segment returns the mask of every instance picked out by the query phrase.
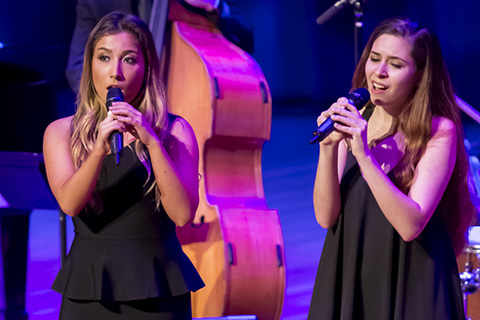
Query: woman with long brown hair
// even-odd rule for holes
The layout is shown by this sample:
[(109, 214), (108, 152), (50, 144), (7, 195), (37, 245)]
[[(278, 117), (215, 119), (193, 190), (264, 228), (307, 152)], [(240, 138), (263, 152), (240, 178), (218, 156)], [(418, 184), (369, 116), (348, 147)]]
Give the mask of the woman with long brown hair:
[(378, 26), (370, 37), (353, 77), (352, 89), (367, 87), (370, 94), (370, 102), (359, 112), (346, 98), (341, 98), (316, 120), (321, 123), (330, 116), (335, 123), (335, 131), (320, 143), (320, 151), (314, 191), (314, 207), (317, 222), (328, 230), (320, 262), (308, 319), (464, 319), (462, 294), (455, 256), (464, 248), (466, 227), (473, 222), (474, 210), (468, 190), (468, 164), (464, 147), (462, 126), (447, 68), (443, 59), (438, 39), (431, 30), (405, 19), (387, 19)]

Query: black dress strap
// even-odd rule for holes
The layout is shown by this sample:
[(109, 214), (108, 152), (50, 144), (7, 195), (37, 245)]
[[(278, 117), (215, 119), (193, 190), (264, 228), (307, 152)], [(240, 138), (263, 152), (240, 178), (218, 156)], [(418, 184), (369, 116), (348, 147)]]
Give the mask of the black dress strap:
[(169, 123), (173, 123), (175, 119), (180, 118), (178, 117), (182, 118), (180, 116), (169, 113), (168, 112)]
[(374, 109), (375, 109), (375, 105), (369, 103), (366, 107), (362, 114), (362, 117), (368, 122), (373, 113)]

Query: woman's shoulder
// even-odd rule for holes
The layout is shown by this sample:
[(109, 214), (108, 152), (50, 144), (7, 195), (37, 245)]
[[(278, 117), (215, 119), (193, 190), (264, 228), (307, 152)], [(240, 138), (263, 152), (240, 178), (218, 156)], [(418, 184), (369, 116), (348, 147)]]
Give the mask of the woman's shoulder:
[(169, 130), (171, 134), (175, 135), (187, 131), (187, 132), (191, 130), (191, 126), (187, 120), (180, 116), (168, 113), (169, 120), (170, 126)]
[(73, 116), (68, 116), (70, 117), (66, 117), (58, 119), (50, 123), (48, 127), (58, 128), (69, 127), (73, 119)]
[(444, 142), (449, 144), (457, 140), (458, 129), (454, 121), (443, 116), (435, 116), (432, 118), (431, 137), (430, 141)]
[[(196, 139), (195, 134), (192, 127), (188, 121), (181, 116), (173, 115), (169, 114), (170, 122), (169, 132), (168, 136), (173, 139), (181, 142), (187, 145), (196, 144)], [(166, 143), (173, 142), (168, 137)]]
[(457, 130), (457, 127), (455, 123), (450, 119), (443, 116), (434, 116), (432, 119), (432, 136), (434, 136), (441, 133), (444, 134), (456, 134)]
[(71, 123), (72, 122), (73, 116), (68, 116), (70, 117), (61, 118), (54, 121), (48, 125), (45, 131), (46, 136), (52, 133), (56, 135), (62, 134), (68, 134), (69, 136)]

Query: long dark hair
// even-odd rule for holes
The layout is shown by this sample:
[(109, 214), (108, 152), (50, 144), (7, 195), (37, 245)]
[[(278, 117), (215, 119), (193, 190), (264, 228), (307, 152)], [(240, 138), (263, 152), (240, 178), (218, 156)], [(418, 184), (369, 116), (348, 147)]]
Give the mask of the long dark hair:
[(474, 222), (475, 210), (470, 198), (468, 183), (469, 166), (464, 145), (464, 137), (461, 120), (448, 70), (444, 60), (438, 38), (432, 30), (403, 18), (392, 18), (384, 21), (377, 26), (369, 38), (354, 74), (352, 82), (352, 89), (367, 86), (365, 67), (375, 40), (383, 34), (391, 35), (405, 39), (411, 44), (411, 56), (416, 64), (417, 72), (422, 72), (420, 81), (411, 94), (411, 98), (405, 106), (399, 118), (399, 127), (404, 133), (406, 137), (406, 147), (404, 156), (393, 172), (395, 176), (397, 185), (404, 193), (408, 193), (412, 184), (416, 166), (426, 150), (427, 144), (431, 137), (432, 125), (432, 120), (435, 115), (447, 118), (454, 122), (457, 129), (457, 147), (455, 167), (447, 187), (442, 198), (442, 217), (453, 244), (456, 254), (460, 253), (465, 244), (465, 232), (467, 227)]

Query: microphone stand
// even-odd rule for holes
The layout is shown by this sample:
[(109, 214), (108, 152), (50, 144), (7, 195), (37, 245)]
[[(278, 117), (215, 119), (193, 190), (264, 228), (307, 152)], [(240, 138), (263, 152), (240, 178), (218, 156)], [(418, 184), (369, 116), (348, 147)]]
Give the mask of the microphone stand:
[(348, 3), (349, 4), (352, 5), (354, 9), (355, 20), (354, 29), (354, 52), (355, 64), (357, 64), (360, 58), (360, 53), (362, 50), (361, 46), (362, 44), (362, 39), (361, 37), (363, 25), (362, 19), (363, 17), (363, 12), (364, 0), (339, 0), (332, 6), (320, 16), (316, 20), (317, 24), (321, 25), (331, 18), (337, 13), (344, 9)]
[(354, 52), (355, 64), (358, 64), (362, 50), (361, 45), (362, 47), (362, 36), (363, 24), (362, 20), (363, 16), (363, 1), (358, 1), (358, 0), (353, 3), (355, 19), (354, 28)]

